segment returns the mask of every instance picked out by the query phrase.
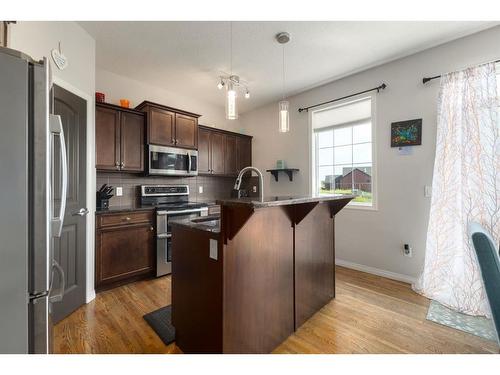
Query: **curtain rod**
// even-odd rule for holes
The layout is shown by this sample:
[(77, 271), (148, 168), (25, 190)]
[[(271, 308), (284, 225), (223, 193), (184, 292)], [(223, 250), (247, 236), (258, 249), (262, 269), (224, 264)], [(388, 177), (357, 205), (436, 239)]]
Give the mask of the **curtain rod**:
[(368, 92), (375, 91), (379, 92), (387, 87), (388, 86), (384, 83), (383, 82), (380, 86), (366, 90), (357, 93), (351, 94), (346, 96), (321, 103), (306, 107), (300, 108), (297, 110), (300, 112), (306, 111), (306, 113), (309, 109), (313, 108), (338, 101), (349, 98), (355, 96), (363, 94)]
[[(430, 81), (441, 77), (441, 75), (435, 75), (437, 76), (429, 77), (425, 77), (422, 79), (422, 83), (424, 84)], [(500, 58), (499, 60), (492, 61), (492, 63), (498, 63), (500, 62)]]

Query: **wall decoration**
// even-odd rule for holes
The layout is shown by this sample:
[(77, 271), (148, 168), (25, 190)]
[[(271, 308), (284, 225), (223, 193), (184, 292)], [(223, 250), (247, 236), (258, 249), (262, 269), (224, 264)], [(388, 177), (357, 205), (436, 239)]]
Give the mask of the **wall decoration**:
[(59, 49), (54, 49), (51, 51), (51, 55), (53, 60), (55, 64), (60, 70), (64, 70), (68, 65), (68, 60), (66, 56), (62, 53), (61, 47), (61, 43), (59, 41), (58, 48)]
[(421, 145), (422, 137), (422, 119), (413, 119), (415, 120), (410, 120), (391, 123), (391, 147), (403, 147), (410, 146)]

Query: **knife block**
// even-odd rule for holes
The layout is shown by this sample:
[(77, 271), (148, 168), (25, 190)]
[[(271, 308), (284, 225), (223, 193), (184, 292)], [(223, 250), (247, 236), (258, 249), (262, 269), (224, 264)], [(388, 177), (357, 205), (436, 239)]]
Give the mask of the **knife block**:
[(109, 207), (109, 199), (103, 198), (101, 197), (99, 193), (97, 193), (96, 196), (96, 208), (99, 209), (108, 209)]

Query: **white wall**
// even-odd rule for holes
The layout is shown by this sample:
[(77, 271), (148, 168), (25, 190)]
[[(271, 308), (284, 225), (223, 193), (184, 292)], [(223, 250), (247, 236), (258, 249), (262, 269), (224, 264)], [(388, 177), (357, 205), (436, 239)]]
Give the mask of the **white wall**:
[[(281, 135), (277, 129), (277, 102), (244, 114), (240, 119), (248, 133), (254, 136), (253, 149), (254, 165), (262, 170), (273, 167), (277, 159), (285, 159), (290, 167), (301, 168), (293, 183), (284, 178), (277, 182), (271, 179), (270, 173), (266, 173), (264, 190), (266, 195), (309, 194), (310, 155), (308, 143), (309, 129), (307, 112), (298, 113), (297, 108), (318, 103), (377, 86), (385, 81), (389, 88), (377, 95), (376, 110), (377, 143), (376, 148), (378, 183), (378, 211), (366, 211), (345, 208), (338, 216), (336, 222), (336, 257), (352, 266), (406, 280), (410, 280), (418, 275), (423, 264), (430, 198), (424, 198), (424, 185), (431, 185), (435, 147), (437, 104), (439, 85), (438, 79), (423, 86), (421, 79), (425, 76), (431, 76), (500, 58), (500, 27), (496, 27), (354, 75), (305, 92), (290, 98), (290, 133)], [(423, 118), (423, 131), (422, 146), (413, 147), (413, 155), (399, 156), (396, 149), (390, 147), (390, 122)], [(414, 254), (412, 258), (402, 257), (401, 247), (406, 242), (413, 246)], [(305, 60), (305, 64), (314, 64)]]
[[(115, 104), (119, 104), (119, 100), (123, 98), (130, 99), (132, 108), (146, 100), (195, 113), (202, 115), (199, 120), (200, 124), (237, 132), (242, 132), (243, 130), (239, 121), (231, 121), (225, 119), (225, 111), (222, 102), (220, 106), (214, 106), (208, 103), (197, 100), (191, 97), (180, 95), (167, 89), (149, 85), (139, 81), (99, 68), (96, 69), (96, 90), (105, 93), (107, 102)], [(185, 85), (189, 85), (188, 81)]]
[(95, 40), (75, 22), (20, 22), (10, 26), (8, 47), (22, 51), (36, 59), (40, 59), (45, 56), (50, 58), (50, 51), (58, 46), (60, 40), (63, 54), (68, 58), (69, 63), (66, 69), (61, 72), (51, 61), (54, 82), (60, 86), (84, 98), (87, 102), (87, 206), (91, 212), (87, 215), (87, 302), (95, 297), (94, 286), (94, 229), (95, 195), (95, 164), (94, 131), (95, 105), (94, 101), (95, 83)]

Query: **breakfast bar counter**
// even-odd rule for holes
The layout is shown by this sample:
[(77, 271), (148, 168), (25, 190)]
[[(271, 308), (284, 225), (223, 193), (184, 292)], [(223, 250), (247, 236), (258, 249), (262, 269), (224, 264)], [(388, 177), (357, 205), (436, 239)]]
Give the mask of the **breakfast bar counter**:
[(335, 296), (335, 264), (334, 229), (335, 215), (354, 197), (349, 194), (317, 197), (277, 197), (260, 199), (252, 198), (217, 200), (221, 208), (219, 223), (215, 218), (197, 219), (196, 223), (176, 222), (172, 227), (172, 322), (176, 330), (176, 343), (185, 353), (269, 353)]

